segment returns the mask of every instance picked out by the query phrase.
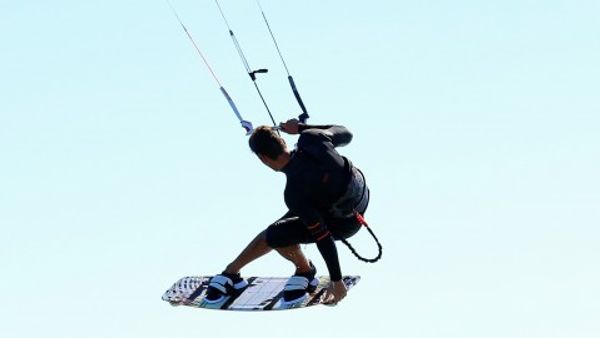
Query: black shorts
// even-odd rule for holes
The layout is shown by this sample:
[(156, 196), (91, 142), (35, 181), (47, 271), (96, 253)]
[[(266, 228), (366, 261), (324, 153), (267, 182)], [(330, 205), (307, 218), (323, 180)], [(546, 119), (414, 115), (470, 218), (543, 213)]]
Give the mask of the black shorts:
[[(353, 195), (346, 202), (348, 205), (337, 211), (323, 217), (325, 224), (335, 240), (344, 239), (351, 237), (359, 231), (362, 225), (353, 213), (354, 210), (364, 215), (369, 204), (370, 193), (363, 176), (360, 170), (355, 170), (354, 180), (355, 180), (352, 191)], [(314, 238), (302, 220), (296, 215), (289, 210), (285, 215), (275, 222), (267, 227), (267, 244), (272, 248), (279, 248), (296, 244), (306, 244), (315, 242)]]
[[(267, 244), (272, 248), (276, 248), (288, 246), (296, 244), (303, 244), (314, 243), (315, 240), (304, 223), (299, 217), (295, 216), (289, 211), (285, 216), (269, 226), (266, 231), (266, 236)], [(336, 239), (345, 238), (349, 238), (360, 230), (361, 224), (357, 221), (356, 217), (350, 217), (345, 219), (331, 219), (325, 221), (328, 229)]]
[[(266, 236), (267, 244), (272, 248), (276, 248), (299, 244), (305, 244), (316, 242), (307, 227), (301, 219), (290, 211), (266, 229)], [(362, 225), (353, 214), (352, 216), (341, 218), (329, 217), (325, 217), (324, 221), (328, 229), (332, 234), (335, 240), (344, 239), (351, 237), (359, 231)], [(368, 205), (369, 193), (367, 188), (366, 194), (355, 209), (362, 214), (364, 214)]]

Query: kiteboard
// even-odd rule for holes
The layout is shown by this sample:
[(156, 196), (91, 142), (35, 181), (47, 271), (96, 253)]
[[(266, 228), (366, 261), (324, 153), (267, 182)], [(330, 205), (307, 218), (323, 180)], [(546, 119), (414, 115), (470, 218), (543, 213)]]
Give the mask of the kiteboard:
[[(280, 310), (302, 308), (323, 304), (325, 292), (330, 282), (329, 276), (318, 276), (319, 283), (315, 291), (309, 294), (303, 300), (287, 304), (283, 299), (283, 290), (288, 278), (284, 277), (250, 277), (246, 278), (249, 285), (235, 295), (226, 297), (217, 303), (209, 303), (204, 300), (209, 281), (213, 276), (188, 276), (180, 279), (162, 295), (162, 299), (174, 306), (182, 305), (197, 308), (237, 311), (257, 311)], [(360, 276), (343, 276), (343, 280), (348, 290), (358, 283)]]

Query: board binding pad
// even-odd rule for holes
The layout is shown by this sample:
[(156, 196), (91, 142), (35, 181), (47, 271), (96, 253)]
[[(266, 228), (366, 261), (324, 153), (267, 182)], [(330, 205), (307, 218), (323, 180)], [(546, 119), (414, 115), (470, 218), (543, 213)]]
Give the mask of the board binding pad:
[[(325, 291), (330, 282), (329, 276), (318, 276), (319, 283), (315, 291), (307, 295), (304, 300), (288, 304), (283, 301), (283, 289), (289, 277), (247, 277), (248, 286), (241, 290), (237, 295), (227, 296), (222, 300), (216, 303), (209, 303), (204, 300), (209, 281), (213, 276), (188, 276), (180, 279), (162, 295), (162, 299), (174, 306), (184, 305), (190, 307), (221, 310), (242, 311), (255, 311), (278, 310), (301, 308), (323, 304)], [(343, 280), (348, 290), (358, 283), (360, 276), (343, 276)]]

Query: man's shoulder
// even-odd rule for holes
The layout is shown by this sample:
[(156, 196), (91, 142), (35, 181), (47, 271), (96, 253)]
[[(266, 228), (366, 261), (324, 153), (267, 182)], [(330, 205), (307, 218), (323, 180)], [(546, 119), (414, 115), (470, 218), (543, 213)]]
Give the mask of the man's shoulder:
[(305, 129), (305, 130), (301, 132), (298, 141), (298, 145), (309, 143), (319, 143), (323, 142), (327, 140), (326, 133), (326, 131), (321, 129)]

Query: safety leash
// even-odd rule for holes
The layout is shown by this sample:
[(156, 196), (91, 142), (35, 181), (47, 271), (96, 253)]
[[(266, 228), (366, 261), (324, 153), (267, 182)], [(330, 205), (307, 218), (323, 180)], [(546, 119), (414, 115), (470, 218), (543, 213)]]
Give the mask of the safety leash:
[(369, 263), (374, 263), (378, 261), (382, 256), (382, 246), (374, 233), (366, 221), (363, 215), (356, 211), (355, 210), (354, 214), (358, 222), (365, 227), (374, 239), (378, 247), (378, 255), (374, 258), (371, 259), (362, 257), (361, 255), (357, 253), (353, 246), (345, 239), (341, 237), (341, 240), (359, 260)]

